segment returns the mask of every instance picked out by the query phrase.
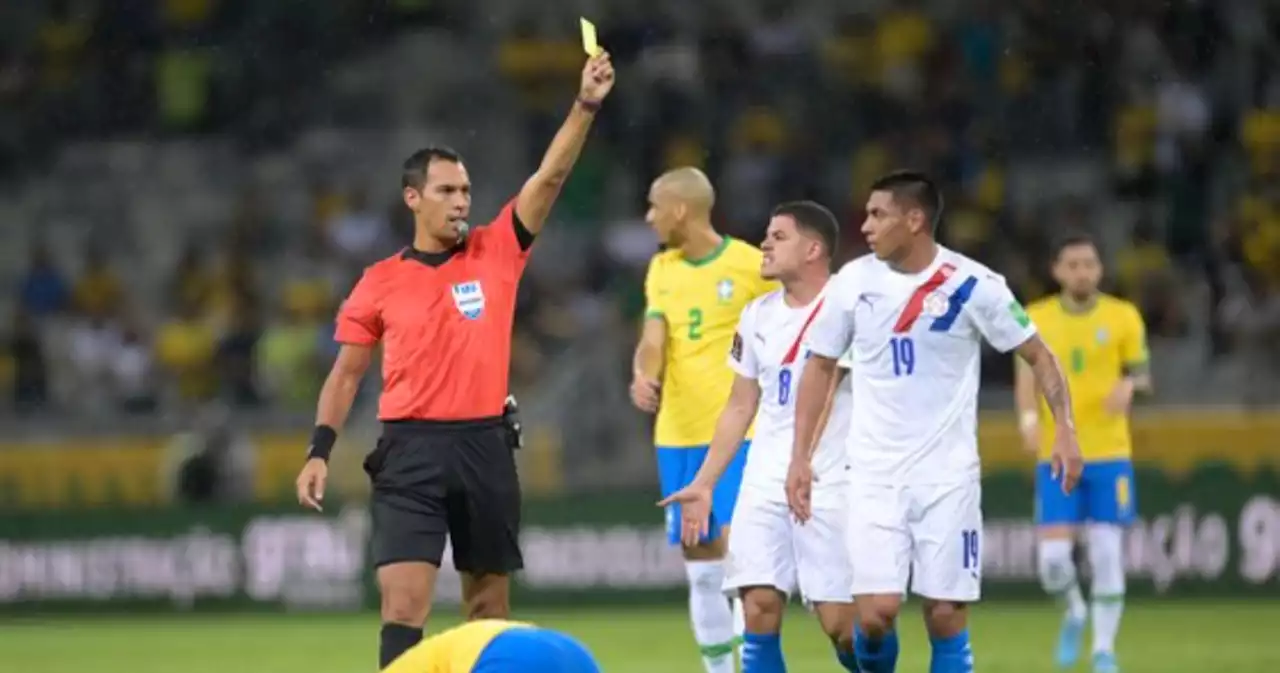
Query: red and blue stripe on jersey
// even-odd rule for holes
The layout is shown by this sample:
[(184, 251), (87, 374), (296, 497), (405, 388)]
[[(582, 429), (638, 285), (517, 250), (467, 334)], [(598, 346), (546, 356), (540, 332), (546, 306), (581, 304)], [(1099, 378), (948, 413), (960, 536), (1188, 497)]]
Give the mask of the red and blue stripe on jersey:
[[(894, 332), (900, 334), (909, 332), (922, 314), (926, 299), (948, 281), (957, 269), (950, 263), (943, 265), (921, 285), (912, 294), (894, 326)], [(976, 276), (970, 276), (948, 296), (948, 308), (942, 315), (936, 316), (929, 327), (930, 331), (941, 332), (949, 331), (962, 312), (964, 305), (968, 302), (977, 283)]]
[(781, 364), (784, 368), (794, 363), (797, 357), (807, 331), (818, 313), (821, 309), (825, 298), (821, 298), (817, 303), (812, 312), (808, 316), (795, 340), (785, 355)]

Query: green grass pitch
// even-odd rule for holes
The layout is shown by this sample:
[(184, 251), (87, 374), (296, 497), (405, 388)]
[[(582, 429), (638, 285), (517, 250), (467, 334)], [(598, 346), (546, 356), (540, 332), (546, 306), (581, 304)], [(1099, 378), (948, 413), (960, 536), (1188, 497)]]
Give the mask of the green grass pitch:
[[(0, 631), (2, 670), (30, 673), (373, 673), (378, 621), (375, 615), (191, 615), (158, 617), (134, 616), (55, 617), (6, 619)], [(1280, 670), (1280, 600), (1263, 598), (1233, 603), (1151, 601), (1130, 605), (1119, 641), (1119, 656), (1124, 673), (1216, 672), (1225, 673), (1270, 673)], [(606, 673), (697, 673), (701, 671), (682, 606), (654, 608), (571, 608), (516, 615), (578, 636), (595, 651)], [(978, 607), (972, 628), (977, 670), (982, 673), (1049, 673), (1058, 613), (1047, 606), (992, 604)], [(783, 642), (791, 672), (840, 671), (811, 617), (798, 609), (789, 614)], [(913, 605), (902, 627), (901, 673), (924, 673), (928, 664), (928, 645)], [(435, 631), (455, 621), (441, 614), (431, 625)], [(1086, 663), (1076, 670), (1088, 672)]]

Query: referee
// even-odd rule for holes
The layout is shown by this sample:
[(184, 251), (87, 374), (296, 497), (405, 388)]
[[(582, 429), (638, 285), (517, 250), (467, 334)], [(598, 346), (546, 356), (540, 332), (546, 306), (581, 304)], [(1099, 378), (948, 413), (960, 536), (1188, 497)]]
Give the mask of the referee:
[(489, 225), (470, 228), (471, 182), (459, 155), (439, 146), (420, 150), (405, 160), (402, 177), (403, 201), (414, 214), (415, 232), (412, 246), (367, 268), (338, 313), (336, 337), (342, 348), (319, 396), (316, 425), (305, 465), (296, 481), (298, 501), (319, 511), (327, 476), (327, 461), (376, 346), (382, 344), (381, 438), (363, 464), (372, 482), (372, 551), (381, 597), (380, 669), (421, 640), (448, 534), (452, 543), (454, 564), (461, 574), (467, 619), (508, 618), (510, 573), (524, 566), (519, 544), (520, 494), (510, 431), (503, 419), (517, 288), (531, 248), (583, 147), (596, 112), (614, 84), (614, 71), (607, 52), (586, 62), (577, 99), (535, 173)]

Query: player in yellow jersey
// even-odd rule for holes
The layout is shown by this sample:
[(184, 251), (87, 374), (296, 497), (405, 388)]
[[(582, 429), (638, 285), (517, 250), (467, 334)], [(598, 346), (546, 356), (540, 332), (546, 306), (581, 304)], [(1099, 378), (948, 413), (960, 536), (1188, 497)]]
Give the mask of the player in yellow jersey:
[[(651, 186), (647, 219), (666, 249), (653, 257), (646, 278), (646, 311), (642, 335), (635, 354), (631, 398), (641, 410), (657, 413), (655, 439), (661, 491), (664, 498), (689, 485), (705, 460), (719, 414), (728, 400), (734, 377), (726, 363), (741, 312), (751, 300), (776, 289), (776, 284), (761, 277), (762, 253), (753, 246), (717, 233), (710, 222), (715, 193), (707, 177), (695, 168), (678, 168), (659, 177)], [(690, 586), (691, 622), (707, 673), (733, 673), (733, 652), (742, 630), (740, 602), (730, 603), (723, 590), (725, 539), (735, 506), (750, 435), (715, 488), (708, 532), (696, 545), (682, 547)], [(665, 513), (670, 544), (681, 544), (681, 517), (678, 505), (671, 505)]]
[(1086, 464), (1078, 488), (1066, 495), (1051, 477), (1048, 459), (1054, 436), (1052, 418), (1038, 396), (1031, 373), (1021, 366), (1017, 369), (1015, 396), (1024, 443), (1040, 457), (1036, 475), (1036, 509), (1040, 535), (1039, 572), (1045, 591), (1064, 600), (1066, 609), (1055, 657), (1062, 668), (1073, 667), (1078, 658), (1089, 607), (1083, 599), (1072, 554), (1076, 538), (1083, 527), (1092, 574), (1093, 670), (1097, 673), (1118, 672), (1114, 651), (1125, 591), (1123, 529), (1135, 518), (1135, 494), (1128, 413), (1134, 394), (1151, 392), (1145, 329), (1140, 313), (1133, 304), (1098, 291), (1103, 271), (1097, 246), (1090, 236), (1077, 234), (1064, 238), (1057, 246), (1052, 270), (1062, 293), (1033, 304), (1026, 309), (1041, 335), (1066, 370), (1079, 443)]
[(599, 673), (600, 669), (592, 655), (581, 643), (566, 634), (524, 623), (501, 620), (475, 620), (426, 639), (406, 651), (384, 669), (382, 673)]

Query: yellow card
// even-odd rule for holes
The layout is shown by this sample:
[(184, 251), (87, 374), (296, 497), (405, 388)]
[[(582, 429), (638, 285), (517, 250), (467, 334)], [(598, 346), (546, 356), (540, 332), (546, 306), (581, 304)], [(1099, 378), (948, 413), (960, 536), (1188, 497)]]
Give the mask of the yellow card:
[(595, 25), (590, 21), (584, 18), (580, 18), (583, 48), (586, 54), (592, 58), (600, 54), (601, 50), (597, 40), (597, 33)]

